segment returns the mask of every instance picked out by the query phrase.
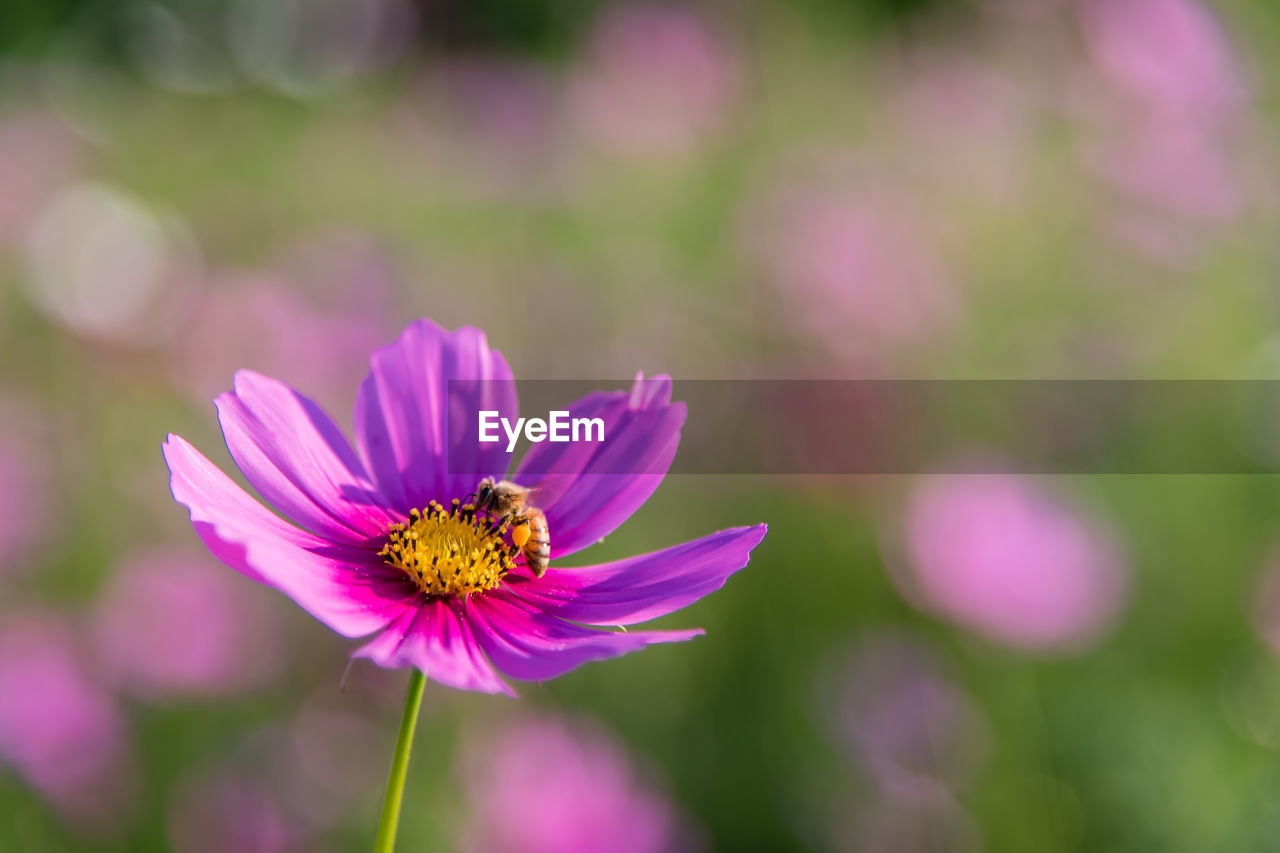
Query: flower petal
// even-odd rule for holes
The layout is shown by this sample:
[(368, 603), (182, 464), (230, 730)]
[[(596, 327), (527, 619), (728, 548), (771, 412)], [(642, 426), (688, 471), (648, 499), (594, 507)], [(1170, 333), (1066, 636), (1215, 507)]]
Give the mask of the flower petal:
[(220, 423), (231, 455), (252, 486), (271, 504), (297, 523), (325, 539), (356, 544), (385, 533), (390, 517), (363, 466), (341, 431), (315, 402), (283, 383), (243, 369), (235, 374), (234, 389), (216, 400)]
[(547, 680), (563, 674), (586, 662), (621, 656), (650, 644), (685, 641), (703, 633), (701, 629), (678, 631), (612, 632), (575, 625), (542, 613), (538, 609), (503, 591), (497, 590), (473, 598), (467, 613), (482, 648), (499, 671), (513, 678), (531, 681)]
[(546, 514), (551, 535), (551, 559), (560, 559), (593, 544), (617, 528), (643, 504), (662, 481), (676, 453), (686, 412), (684, 403), (670, 403), (671, 379), (663, 375), (648, 379), (638, 376), (631, 392), (602, 392), (589, 395), (569, 406), (570, 417), (602, 418), (605, 439), (601, 444), (544, 442), (534, 445), (522, 461), (516, 481), (536, 488), (537, 505)]
[[(503, 477), (511, 461), (504, 442), (481, 445), (468, 413), (494, 409), (509, 419), (518, 418), (515, 386), (510, 369), (500, 353), (489, 348), (483, 331), (466, 326), (450, 334), (425, 317), (408, 326), (394, 343), (373, 353), (370, 373), (360, 387), (356, 401), (355, 424), (357, 443), (382, 494), (400, 512), (423, 507), (433, 499), (445, 504), (472, 491), (480, 478), (474, 471)], [(451, 476), (450, 467), (462, 473)]]
[(501, 680), (483, 654), (464, 612), (465, 604), (455, 599), (450, 601), (419, 599), (420, 605), (408, 609), (375, 639), (353, 652), (351, 656), (366, 658), (383, 667), (390, 668), (413, 666), (421, 670), (429, 679), (460, 689), (515, 695), (511, 687)]
[(415, 588), (408, 578), (382, 566), (371, 552), (327, 542), (277, 517), (249, 495), (181, 437), (170, 435), (162, 449), (171, 472), (171, 487), (175, 500), (187, 507), (197, 533), (213, 555), (251, 579), (279, 589), (331, 629), (345, 636), (362, 636), (382, 628), (403, 611)]
[(751, 551), (765, 537), (766, 525), (761, 525), (724, 530), (700, 539), (655, 552), (597, 566), (563, 569), (551, 568), (542, 578), (512, 585), (510, 591), (539, 609), (562, 619), (593, 625), (630, 625), (650, 620), (682, 608), (721, 588), (729, 576), (747, 564)]

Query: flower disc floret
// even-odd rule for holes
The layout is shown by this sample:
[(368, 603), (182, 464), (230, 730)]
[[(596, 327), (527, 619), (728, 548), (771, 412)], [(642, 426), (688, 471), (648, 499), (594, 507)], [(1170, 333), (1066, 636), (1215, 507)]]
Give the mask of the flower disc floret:
[(514, 568), (518, 549), (506, 541), (507, 527), (476, 511), (473, 504), (463, 505), (455, 498), (448, 510), (433, 500), (424, 510), (412, 509), (408, 521), (391, 525), (385, 546), (378, 552), (386, 563), (407, 573), (426, 595), (440, 597), (462, 596), (475, 592), (483, 592), (497, 587), (504, 576)]

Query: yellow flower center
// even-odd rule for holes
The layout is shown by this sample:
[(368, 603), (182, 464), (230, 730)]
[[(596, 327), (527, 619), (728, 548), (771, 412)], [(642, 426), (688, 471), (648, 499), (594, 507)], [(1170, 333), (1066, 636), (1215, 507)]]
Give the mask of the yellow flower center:
[(434, 500), (425, 510), (412, 509), (408, 521), (391, 525), (385, 545), (379, 553), (387, 563), (406, 572), (426, 595), (433, 596), (457, 596), (493, 589), (514, 566), (518, 549), (506, 541), (507, 526), (483, 514), (478, 514), (474, 505), (460, 505), (460, 500), (454, 499), (448, 511)]

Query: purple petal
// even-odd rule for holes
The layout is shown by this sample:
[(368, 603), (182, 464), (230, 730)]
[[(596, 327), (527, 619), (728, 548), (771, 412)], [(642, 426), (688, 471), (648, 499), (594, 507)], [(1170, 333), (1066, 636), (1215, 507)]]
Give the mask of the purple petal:
[(197, 533), (213, 555), (251, 579), (279, 589), (327, 626), (344, 636), (362, 636), (382, 628), (402, 612), (416, 589), (408, 578), (380, 564), (372, 552), (329, 543), (277, 517), (250, 496), (181, 437), (170, 435), (163, 449), (171, 474), (171, 488), (175, 499), (188, 508)]
[(602, 539), (629, 518), (650, 496), (663, 479), (676, 453), (686, 412), (684, 403), (670, 403), (671, 379), (661, 376), (648, 379), (638, 377), (631, 392), (592, 393), (568, 407), (571, 417), (603, 418), (605, 441), (599, 444), (543, 442), (535, 445), (524, 458), (515, 479), (524, 485), (537, 486), (538, 505), (547, 515), (553, 560), (568, 556)]
[(409, 608), (375, 639), (353, 652), (353, 656), (366, 658), (385, 668), (413, 666), (421, 670), (428, 678), (455, 688), (516, 696), (514, 691), (500, 679), (484, 655), (465, 615), (465, 604), (455, 599), (448, 602), (437, 600), (421, 600), (420, 606)]
[[(356, 401), (355, 424), (357, 443), (382, 494), (400, 512), (423, 507), (433, 499), (445, 504), (474, 490), (479, 478), (473, 472), (486, 472), (503, 477), (511, 461), (504, 442), (481, 445), (476, 439), (476, 428), (468, 413), (494, 409), (510, 420), (518, 417), (515, 388), (510, 369), (499, 352), (489, 349), (484, 333), (468, 326), (448, 333), (429, 320), (422, 319), (410, 325), (394, 343), (373, 353), (370, 373), (360, 387)], [(450, 467), (466, 474), (449, 475)]]
[(550, 568), (543, 578), (512, 586), (512, 592), (543, 611), (562, 619), (593, 625), (630, 625), (656, 618), (683, 608), (722, 587), (729, 576), (747, 564), (751, 551), (765, 537), (766, 525), (760, 525), (724, 530), (703, 538), (663, 550), (610, 563), (587, 567), (564, 569)]
[(234, 390), (221, 395), (216, 401), (221, 425), (231, 455), (252, 486), (270, 503), (300, 525), (328, 540), (358, 544), (386, 533), (390, 519), (364, 467), (337, 426), (316, 403), (285, 384), (244, 369), (235, 375)]
[(612, 632), (574, 625), (543, 613), (508, 593), (499, 590), (473, 597), (467, 613), (479, 642), (490, 660), (503, 673), (519, 680), (540, 681), (559, 676), (586, 662), (621, 656), (650, 644), (685, 641), (703, 633), (701, 629), (678, 631)]

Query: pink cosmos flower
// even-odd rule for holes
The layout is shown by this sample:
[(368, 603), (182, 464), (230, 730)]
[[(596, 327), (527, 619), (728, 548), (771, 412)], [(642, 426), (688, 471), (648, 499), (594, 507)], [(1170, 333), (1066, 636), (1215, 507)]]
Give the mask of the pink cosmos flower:
[(130, 793), (124, 717), (114, 700), (92, 678), (70, 626), (51, 614), (29, 612), (7, 618), (0, 630), (0, 764), (7, 764), (23, 779), (68, 815), (97, 825), (109, 824)]
[(48, 533), (47, 508), (49, 487), (45, 461), (33, 447), (11, 435), (0, 435), (0, 576), (25, 568), (36, 551), (35, 547)]
[(1008, 474), (957, 474), (927, 478), (912, 496), (906, 521), (906, 550), (911, 570), (909, 583), (923, 606), (1005, 645), (1036, 651), (1071, 650), (1095, 640), (1113, 624), (1127, 595), (1128, 573), (1120, 551), (1110, 532), (1029, 478)]
[(538, 504), (550, 526), (552, 567), (539, 579), (532, 574), (506, 532), (461, 503), (484, 476), (503, 477), (511, 459), (501, 443), (479, 444), (469, 411), (494, 410), (513, 421), (518, 416), (512, 373), (500, 353), (490, 349), (482, 331), (467, 327), (449, 333), (425, 318), (410, 325), (395, 343), (376, 352), (355, 400), (355, 449), (316, 403), (284, 384), (249, 371), (237, 372), (233, 388), (215, 401), (229, 451), (247, 480), (286, 520), (255, 500), (181, 437), (170, 435), (164, 446), (174, 498), (188, 508), (196, 531), (213, 554), (250, 578), (277, 588), (336, 632), (351, 637), (377, 635), (353, 653), (388, 668), (411, 666), (454, 688), (515, 695), (498, 673), (530, 682), (554, 678), (590, 660), (615, 657), (654, 643), (688, 640), (701, 630), (620, 632), (600, 626), (628, 626), (678, 610), (722, 586), (764, 536), (765, 525), (730, 529), (657, 552), (585, 568), (562, 569), (558, 562), (608, 535), (646, 501), (666, 474), (677, 448), (686, 407), (670, 401), (670, 378), (638, 379), (631, 392), (593, 393), (568, 407), (574, 417), (602, 417), (606, 440), (598, 444), (536, 444), (512, 477), (526, 487), (540, 479), (526, 472), (555, 469), (556, 491)]
[(678, 159), (695, 151), (723, 126), (733, 108), (739, 88), (739, 64), (735, 53), (695, 11), (672, 4), (624, 3), (607, 8), (596, 25), (585, 60), (569, 86), (570, 113), (591, 141), (610, 152), (642, 159)]
[[(369, 716), (323, 705), (313, 697), (300, 710), (287, 729), (288, 753), (276, 759), (265, 777), (289, 812), (301, 822), (316, 827), (326, 827), (338, 822), (352, 805), (360, 802), (381, 784), (386, 770), (384, 754), (389, 738)], [(268, 737), (276, 738), (274, 730)]]
[(973, 822), (956, 800), (958, 793), (973, 779), (984, 760), (988, 737), (985, 717), (962, 687), (946, 676), (944, 665), (924, 641), (898, 632), (878, 631), (862, 637), (857, 644), (834, 660), (819, 682), (831, 733), (848, 747), (871, 785), (860, 788), (851, 801), (849, 793), (832, 789), (830, 827), (833, 849), (857, 851), (975, 850)]
[[(547, 172), (558, 113), (556, 90), (552, 80), (545, 71), (530, 63), (498, 58), (474, 57), (450, 60), (438, 74), (431, 75), (431, 83), (443, 86), (448, 118), (444, 123), (431, 116), (424, 117), (437, 131), (442, 123), (454, 131), (459, 149), (453, 156), (453, 162), (476, 160), (477, 171), (497, 171), (508, 187), (513, 179), (527, 180)], [(474, 177), (482, 181), (485, 176), (482, 172)]]
[(1212, 223), (1232, 219), (1244, 205), (1244, 188), (1239, 185), (1238, 164), (1232, 162), (1233, 152), (1193, 123), (1167, 120), (1147, 123), (1132, 122), (1121, 130), (1117, 127), (1088, 153), (1091, 166), (1123, 195), (1169, 217), (1196, 223)]
[(765, 224), (753, 251), (763, 250), (763, 267), (779, 290), (785, 293), (798, 328), (829, 346), (844, 361), (863, 362), (943, 335), (955, 325), (961, 310), (959, 289), (929, 236), (925, 223), (910, 213), (908, 206), (875, 194), (844, 193), (799, 185), (779, 194), (765, 214)]
[(962, 687), (948, 678), (929, 646), (919, 639), (882, 631), (862, 639), (822, 684), (837, 684), (833, 701), (827, 703), (833, 719), (828, 722), (836, 737), (846, 744), (871, 777), (888, 796), (910, 796), (924, 791), (960, 788), (974, 776), (984, 757), (988, 729), (983, 715)]
[(241, 691), (262, 685), (278, 672), (283, 662), (282, 637), (274, 624), (266, 601), (254, 595), (261, 591), (244, 585), (223, 571), (203, 553), (179, 549), (151, 549), (128, 556), (95, 607), (95, 646), (106, 673), (135, 694), (157, 700), (175, 697)]
[(317, 837), (345, 821), (353, 808), (384, 782), (387, 735), (366, 715), (322, 706), (313, 695), (292, 719), (269, 723), (222, 745), (216, 762), (187, 776), (175, 789), (170, 805), (170, 835), (173, 848), (184, 851), (271, 850), (314, 851), (322, 848)]
[(1024, 201), (1031, 168), (1031, 132), (1035, 119), (1032, 89), (1011, 70), (973, 57), (926, 53), (921, 61), (898, 67), (890, 77), (882, 125), (886, 133), (879, 144), (885, 146), (895, 175), (921, 178), (932, 200), (941, 192), (973, 202), (1013, 205)]
[(1280, 658), (1280, 548), (1271, 554), (1258, 580), (1253, 597), (1253, 621), (1256, 632), (1273, 654)]
[(1194, 0), (1081, 0), (1078, 7), (1086, 43), (1100, 71), (1114, 84), (1152, 108), (1201, 116), (1230, 113), (1247, 98), (1247, 89), (1233, 51), (1212, 11)]
[(959, 804), (954, 796), (944, 791), (923, 791), (904, 797), (888, 797), (873, 795), (852, 804), (844, 804), (832, 821), (832, 850), (854, 853), (974, 853), (986, 849), (980, 828), (970, 814)]
[(1076, 6), (1094, 74), (1080, 74), (1072, 88), (1089, 140), (1082, 152), (1085, 164), (1119, 197), (1101, 218), (1109, 235), (1157, 262), (1181, 265), (1194, 261), (1202, 250), (1223, 235), (1223, 229), (1261, 199), (1249, 175), (1257, 158), (1245, 64), (1209, 7), (1195, 0), (1077, 0)]
[(211, 276), (197, 311), (183, 328), (177, 348), (175, 379), (191, 397), (203, 401), (225, 387), (226, 377), (239, 367), (251, 367), (303, 385), (320, 400), (349, 399), (349, 389), (361, 378), (364, 356), (386, 337), (394, 272), (390, 263), (372, 243), (355, 232), (333, 231), (310, 236), (260, 271), (224, 271)]
[(503, 803), (502, 809), (478, 809), (464, 831), (462, 849), (487, 853), (590, 853), (607, 850), (617, 853), (666, 853), (691, 846), (683, 836), (677, 812), (661, 794), (641, 784), (623, 747), (589, 721), (533, 717), (506, 724), (495, 733), (486, 731), (483, 742), (468, 750), (464, 763), (465, 786), (474, 804)]
[(265, 789), (253, 779), (224, 773), (188, 781), (178, 789), (171, 807), (168, 825), (168, 836), (171, 847), (179, 853), (218, 853), (229, 850), (252, 851), (256, 853), (278, 853), (308, 849), (304, 844), (305, 830), (289, 819), (276, 804), (269, 789)]
[(80, 141), (70, 129), (53, 116), (40, 112), (32, 112), (4, 118), (0, 123), (0, 246), (5, 248), (19, 241), (31, 222), (34, 213), (47, 199), (72, 180), (80, 168), (83, 153)]

